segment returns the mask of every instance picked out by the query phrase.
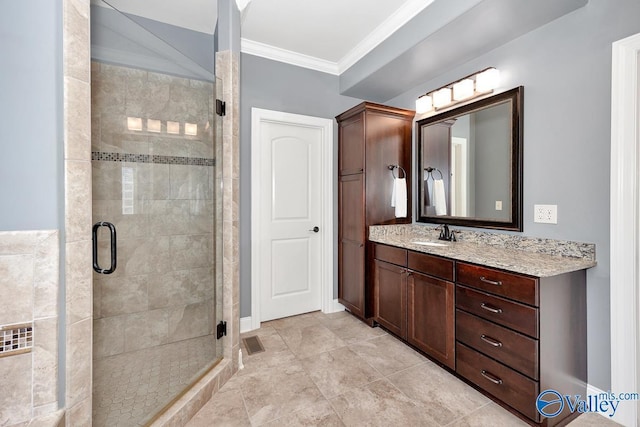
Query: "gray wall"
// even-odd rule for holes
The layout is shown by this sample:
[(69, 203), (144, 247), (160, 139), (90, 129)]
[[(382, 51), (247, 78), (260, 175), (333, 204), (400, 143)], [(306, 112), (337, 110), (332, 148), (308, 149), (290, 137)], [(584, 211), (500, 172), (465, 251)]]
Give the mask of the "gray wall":
[[(251, 111), (252, 107), (333, 119), (337, 115), (362, 101), (358, 99), (339, 95), (339, 81), (337, 76), (290, 65), (247, 54), (241, 54), (241, 93), (240, 106), (241, 110), (240, 145), (240, 304), (240, 317), (247, 317), (251, 315)], [(334, 164), (336, 168), (334, 184), (334, 202), (337, 207), (337, 144), (334, 144)], [(334, 241), (337, 242), (337, 215), (334, 219)], [(337, 298), (337, 277), (334, 281), (334, 294)], [(334, 141), (337, 141), (337, 127), (334, 127)], [(336, 265), (337, 269), (337, 243), (335, 243)]]
[(127, 66), (186, 78), (210, 81), (214, 81), (214, 35), (194, 31), (102, 7), (91, 5), (91, 58), (97, 61)]
[(61, 20), (61, 4), (47, 0), (34, 0), (27, 2), (3, 2), (3, 9), (0, 15), (0, 100), (0, 202), (0, 230), (61, 229), (63, 203), (62, 180), (62, 140), (61, 119), (62, 115)]
[[(607, 391), (610, 386), (609, 233), (611, 53), (611, 43), (640, 31), (640, 2), (636, 0), (620, 0), (613, 3), (607, 0), (590, 0), (586, 6), (421, 85), (391, 100), (387, 104), (408, 108), (413, 106), (417, 96), (473, 72), (492, 66), (502, 69), (503, 88), (508, 89), (520, 85), (524, 87), (524, 235), (591, 242), (596, 244), (598, 266), (587, 272), (588, 344), (588, 383)], [(533, 222), (533, 204), (558, 204), (558, 225), (538, 224)]]

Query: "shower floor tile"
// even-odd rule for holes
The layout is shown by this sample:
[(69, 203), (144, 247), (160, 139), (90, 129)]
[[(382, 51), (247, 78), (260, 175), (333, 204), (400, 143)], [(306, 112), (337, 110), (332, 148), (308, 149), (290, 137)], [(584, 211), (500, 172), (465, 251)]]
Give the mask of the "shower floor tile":
[(118, 355), (94, 361), (93, 394), (93, 427), (137, 426), (143, 425), (189, 385), (200, 374), (210, 367), (216, 359), (216, 341), (214, 336), (204, 336), (161, 346)]

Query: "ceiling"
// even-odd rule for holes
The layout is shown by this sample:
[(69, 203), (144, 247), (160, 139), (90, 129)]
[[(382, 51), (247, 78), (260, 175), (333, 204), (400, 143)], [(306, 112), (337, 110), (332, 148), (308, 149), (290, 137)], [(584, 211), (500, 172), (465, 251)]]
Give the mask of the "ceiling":
[[(241, 29), (243, 50), (261, 56), (280, 56), (288, 62), (311, 63), (311, 67), (337, 75), (354, 63), (428, 5), (434, 0), (330, 0), (312, 1), (290, 0), (235, 0), (242, 13), (242, 24)], [(103, 6), (109, 5), (123, 12), (210, 34), (214, 33), (217, 14), (217, 0), (153, 0), (153, 8), (149, 8), (149, 0), (92, 0), (92, 3)]]
[(241, 31), (243, 51), (267, 57), (279, 56), (286, 62), (309, 62), (315, 68), (334, 74), (340, 74), (430, 4), (434, 0), (333, 0), (311, 1), (289, 0), (251, 0), (243, 11)]
[[(340, 76), (340, 94), (378, 102), (383, 102), (541, 26), (586, 5), (587, 0), (300, 0), (234, 0), (241, 11), (241, 52)], [(210, 34), (214, 33), (217, 14), (217, 0), (153, 0), (153, 8), (149, 8), (150, 0), (91, 0), (96, 3), (104, 1), (124, 12)]]

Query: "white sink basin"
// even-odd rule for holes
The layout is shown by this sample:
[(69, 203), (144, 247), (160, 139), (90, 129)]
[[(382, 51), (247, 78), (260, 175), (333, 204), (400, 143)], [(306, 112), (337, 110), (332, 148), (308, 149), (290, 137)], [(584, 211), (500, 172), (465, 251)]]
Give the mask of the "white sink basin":
[(443, 243), (431, 241), (413, 241), (410, 243), (414, 244), (427, 246), (442, 247), (448, 246), (448, 243)]

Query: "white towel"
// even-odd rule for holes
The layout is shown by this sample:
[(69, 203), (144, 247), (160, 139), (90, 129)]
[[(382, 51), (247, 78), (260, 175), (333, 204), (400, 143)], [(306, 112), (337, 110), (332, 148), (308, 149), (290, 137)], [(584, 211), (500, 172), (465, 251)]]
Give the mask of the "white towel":
[(436, 215), (446, 215), (447, 213), (446, 198), (445, 194), (444, 183), (442, 179), (435, 179), (434, 182), (434, 189), (433, 187), (434, 192), (433, 203), (435, 205), (435, 209)]
[(391, 201), (391, 206), (395, 208), (395, 218), (405, 218), (407, 215), (407, 186), (405, 178), (395, 178), (393, 184), (392, 194)]

